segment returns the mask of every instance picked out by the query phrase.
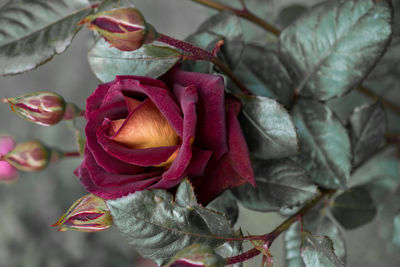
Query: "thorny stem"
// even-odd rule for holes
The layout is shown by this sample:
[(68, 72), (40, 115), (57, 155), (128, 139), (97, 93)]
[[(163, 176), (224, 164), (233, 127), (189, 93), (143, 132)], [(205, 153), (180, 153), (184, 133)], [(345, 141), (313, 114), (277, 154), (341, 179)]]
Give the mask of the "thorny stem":
[[(276, 36), (280, 36), (280, 31), (272, 25), (263, 20), (250, 12), (246, 9), (241, 10), (233, 8), (229, 6), (209, 0), (192, 0), (192, 1), (217, 10), (222, 11), (226, 10), (231, 12), (238, 16), (248, 20), (259, 26), (272, 33)], [(385, 107), (399, 114), (400, 114), (400, 107), (394, 103), (390, 101), (383, 99), (372, 91), (362, 86), (360, 86), (356, 89), (365, 95), (373, 99), (380, 99)]]
[[(328, 190), (322, 192), (317, 196), (309, 202), (301, 209), (296, 213), (287, 219), (278, 226), (271, 232), (263, 236), (260, 240), (264, 241), (268, 248), (272, 243), (280, 234), (288, 229), (291, 225), (297, 221), (312, 208), (322, 199), (326, 196), (332, 195), (337, 191), (333, 190)], [(231, 257), (226, 259), (226, 265), (234, 264), (236, 263), (243, 262), (256, 256), (262, 252), (255, 248), (254, 248), (244, 253), (233, 257)]]
[(171, 37), (163, 34), (160, 34), (159, 38), (156, 40), (165, 43), (189, 53), (189, 55), (185, 57), (194, 60), (204, 60), (212, 62), (216, 66), (232, 80), (241, 90), (244, 94), (249, 95), (253, 95), (242, 82), (237, 77), (230, 69), (227, 65), (220, 60), (213, 54), (205, 50), (195, 46), (191, 44)]

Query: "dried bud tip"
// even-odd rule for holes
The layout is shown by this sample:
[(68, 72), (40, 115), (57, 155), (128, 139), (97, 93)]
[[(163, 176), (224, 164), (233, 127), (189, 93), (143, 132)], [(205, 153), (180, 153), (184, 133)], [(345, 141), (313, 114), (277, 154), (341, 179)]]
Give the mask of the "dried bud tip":
[(108, 209), (104, 200), (92, 194), (89, 194), (82, 197), (75, 202), (69, 209), (66, 213), (62, 215), (58, 221), (50, 226), (55, 227), (59, 227), (58, 231), (63, 232), (69, 230), (74, 230), (86, 232), (96, 232), (105, 230), (109, 228), (113, 223), (111, 215)]

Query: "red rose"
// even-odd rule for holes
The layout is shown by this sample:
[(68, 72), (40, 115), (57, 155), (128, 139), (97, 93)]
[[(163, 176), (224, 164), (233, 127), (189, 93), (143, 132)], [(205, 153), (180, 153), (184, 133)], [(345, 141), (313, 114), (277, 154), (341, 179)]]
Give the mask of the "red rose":
[(252, 169), (248, 151), (237, 117), (240, 107), (239, 101), (225, 97), (223, 80), (221, 76), (187, 72), (174, 68), (158, 80), (145, 77), (131, 76), (117, 76), (114, 81), (100, 85), (87, 100), (86, 115), (87, 124), (85, 129), (87, 140), (85, 150), (84, 160), (75, 172), (88, 191), (105, 199), (114, 199), (140, 190), (157, 188), (168, 189), (176, 186), (187, 176), (193, 184), (200, 203), (206, 204), (228, 188), (241, 185), (247, 182), (254, 184), (254, 174)]

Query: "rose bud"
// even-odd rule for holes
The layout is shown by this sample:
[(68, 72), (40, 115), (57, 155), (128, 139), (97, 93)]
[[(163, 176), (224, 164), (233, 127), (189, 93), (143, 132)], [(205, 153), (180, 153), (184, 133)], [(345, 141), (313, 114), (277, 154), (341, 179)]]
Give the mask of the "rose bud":
[(14, 98), (3, 99), (3, 102), (9, 103), (11, 105), (11, 109), (23, 118), (31, 122), (47, 126), (55, 124), (62, 120), (65, 112), (66, 104), (62, 96), (52, 92), (36, 92), (30, 93)]
[(79, 24), (88, 24), (87, 28), (97, 31), (112, 46), (124, 51), (133, 51), (139, 48), (144, 44), (154, 41), (158, 35), (154, 27), (147, 23), (141, 13), (136, 8), (118, 8), (111, 10), (102, 12), (89, 16), (82, 20)]
[[(6, 161), (2, 160), (0, 160), (0, 182), (8, 183), (13, 182), (18, 178), (18, 173), (17, 169)], [(3, 136), (1, 137), (0, 138), (0, 157), (2, 157), (10, 151), (15, 147), (14, 139), (10, 136)]]
[(100, 85), (87, 100), (85, 115), (87, 122), (85, 127), (86, 139), (83, 162), (75, 172), (88, 192), (105, 199), (114, 199), (145, 189), (173, 189), (187, 176), (193, 186), (199, 203), (205, 205), (226, 190), (249, 182), (255, 185), (253, 171), (247, 146), (237, 118), (241, 105), (240, 101), (226, 95), (223, 77), (216, 75), (188, 72), (173, 68), (158, 80), (146, 77), (132, 76), (117, 76), (114, 81)]
[(6, 161), (18, 169), (23, 171), (32, 172), (40, 171), (48, 165), (51, 160), (51, 151), (47, 148), (41, 143), (37, 141), (29, 141), (27, 142), (19, 143), (10, 151), (6, 154), (1, 157), (1, 159)]
[(96, 232), (105, 230), (109, 228), (113, 223), (112, 218), (104, 200), (92, 194), (89, 194), (82, 197), (75, 202), (69, 209), (66, 213), (62, 215), (58, 221), (54, 224), (50, 226), (55, 227), (59, 227), (58, 231), (74, 230), (86, 232)]
[(225, 260), (209, 247), (204, 245), (198, 244), (194, 244), (181, 251), (174, 256), (167, 265), (169, 267), (221, 267), (225, 266)]

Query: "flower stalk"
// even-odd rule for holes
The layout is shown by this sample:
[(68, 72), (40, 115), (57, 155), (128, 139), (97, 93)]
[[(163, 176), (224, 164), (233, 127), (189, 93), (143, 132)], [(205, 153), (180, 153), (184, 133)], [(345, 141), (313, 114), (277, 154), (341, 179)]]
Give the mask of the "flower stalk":
[[(271, 232), (263, 236), (259, 239), (255, 239), (250, 236), (246, 239), (258, 240), (264, 242), (264, 247), (269, 248), (273, 241), (283, 232), (287, 230), (290, 226), (301, 218), (311, 209), (323, 199), (327, 196), (332, 195), (337, 191), (335, 190), (329, 190), (322, 192), (309, 202), (301, 209), (298, 212), (291, 216), (279, 225)], [(236, 256), (232, 257), (226, 259), (226, 265), (234, 264), (246, 261), (258, 255), (262, 252), (259, 248), (252, 248), (246, 252)]]
[(242, 83), (228, 66), (223, 62), (214, 54), (195, 46), (191, 44), (171, 37), (164, 34), (160, 34), (157, 41), (162, 42), (182, 50), (190, 54), (187, 58), (189, 58), (192, 60), (203, 60), (212, 62), (216, 66), (232, 80), (240, 89), (244, 94), (248, 95), (252, 95), (251, 91)]

